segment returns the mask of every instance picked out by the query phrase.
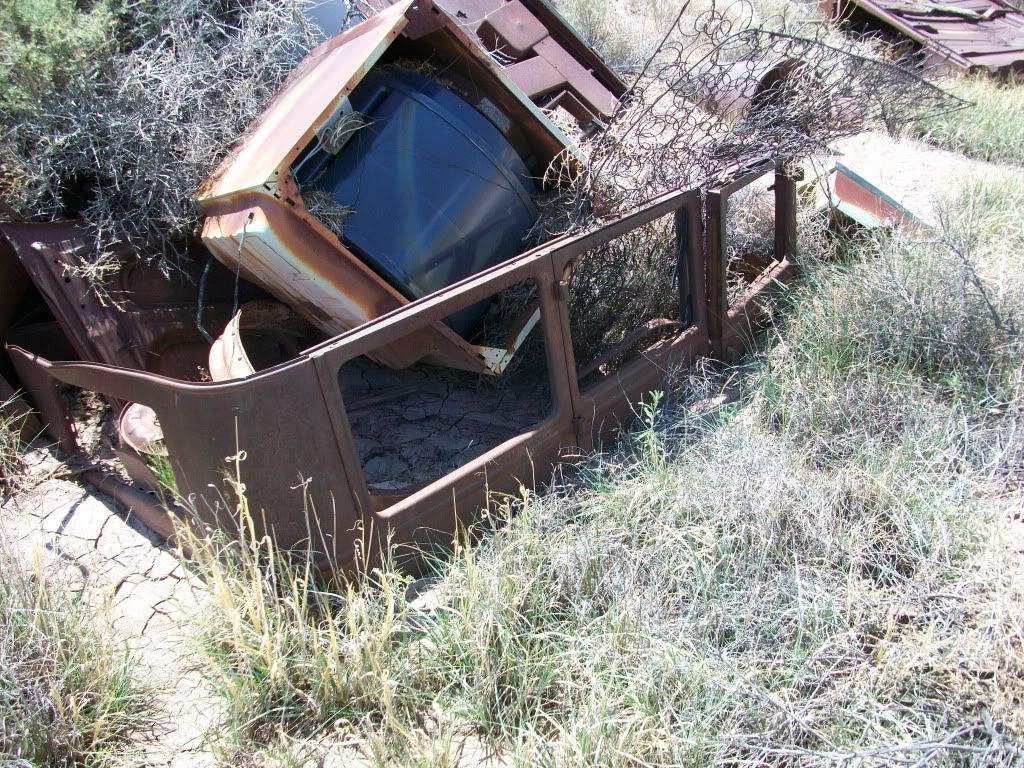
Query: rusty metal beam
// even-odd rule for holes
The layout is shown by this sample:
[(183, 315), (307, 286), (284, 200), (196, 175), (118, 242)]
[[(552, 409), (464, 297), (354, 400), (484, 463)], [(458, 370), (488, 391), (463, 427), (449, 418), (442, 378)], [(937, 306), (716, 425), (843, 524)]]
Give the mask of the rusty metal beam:
[(849, 18), (855, 11), (860, 10), (923, 46), (927, 56), (926, 65), (949, 68), (965, 72), (984, 71), (1001, 76), (1024, 73), (1024, 14), (1003, 0), (948, 0), (940, 4), (916, 0), (821, 0), (820, 7), (824, 15), (835, 20)]

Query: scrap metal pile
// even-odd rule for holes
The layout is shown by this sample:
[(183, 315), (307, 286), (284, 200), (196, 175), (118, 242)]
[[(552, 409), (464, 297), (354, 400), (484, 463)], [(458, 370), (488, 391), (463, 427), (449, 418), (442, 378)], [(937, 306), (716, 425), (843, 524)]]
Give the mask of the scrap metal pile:
[(880, 25), (904, 36), (918, 45), (924, 54), (925, 64), (929, 69), (987, 73), (1002, 76), (1024, 74), (1024, 14), (1008, 3), (996, 0), (820, 0), (821, 11), (828, 17), (838, 20), (866, 20), (870, 26)]
[[(445, 540), (495, 493), (545, 483), (560, 461), (602, 444), (628, 422), (635, 402), (660, 385), (666, 371), (701, 356), (734, 357), (764, 315), (765, 297), (796, 268), (796, 161), (868, 125), (950, 108), (949, 97), (905, 70), (827, 44), (756, 29), (733, 9), (713, 10), (686, 28), (678, 22), (631, 88), (542, 0), (399, 0), (311, 52), (196, 195), (205, 222), (180, 271), (165, 279), (126, 249), (119, 269), (97, 292), (74, 268), (97, 244), (87, 225), (77, 222), (0, 224), (0, 266), (24, 268), (42, 301), (6, 331), (11, 370), (66, 453), (80, 450), (65, 392), (71, 387), (100, 392), (118, 415), (115, 450), (130, 481), (93, 470), (86, 476), (167, 535), (175, 513), (197, 524), (235, 530), (240, 478), (262, 525), (285, 547), (312, 545), (327, 567), (347, 569), (378, 551), (379, 541)], [(746, 188), (769, 198), (768, 248), (755, 254), (730, 243), (730, 208)], [(157, 499), (170, 485), (178, 498), (167, 510)], [(559, 126), (573, 125), (574, 142)]]

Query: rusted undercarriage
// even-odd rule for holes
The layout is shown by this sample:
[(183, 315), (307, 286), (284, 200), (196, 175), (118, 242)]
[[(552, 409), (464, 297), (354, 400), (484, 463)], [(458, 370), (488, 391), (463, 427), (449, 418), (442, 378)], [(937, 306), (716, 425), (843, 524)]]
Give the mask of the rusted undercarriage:
[[(67, 452), (78, 450), (62, 389), (71, 386), (99, 392), (115, 403), (141, 403), (155, 410), (178, 489), (199, 521), (231, 531), (237, 529), (235, 489), (225, 479), (239, 472), (260, 526), (286, 548), (310, 543), (330, 569), (350, 570), (363, 557), (372, 558), (384, 536), (398, 543), (449, 540), (456, 526), (470, 520), (494, 493), (513, 493), (548, 482), (559, 463), (603, 444), (630, 421), (636, 402), (661, 386), (668, 372), (701, 356), (734, 357), (763, 317), (765, 294), (794, 271), (796, 185), (783, 168), (769, 162), (734, 175), (735, 180), (714, 189), (676, 191), (581, 235), (557, 239), (311, 347), (293, 359), (245, 378), (219, 382), (190, 381), (160, 374), (159, 356), (123, 367), (46, 359), (46, 333), (25, 333), (8, 350), (21, 381)], [(578, 361), (570, 328), (568, 275), (574, 263), (598, 247), (658, 221), (667, 221), (675, 235), (675, 261), (665, 278), (678, 288), (678, 308), (672, 317), (651, 317), (623, 340)], [(480, 397), (473, 380), (459, 380), (451, 370), (422, 365), (399, 371), (372, 363), (376, 349), (400, 347), (458, 311), (523, 284), (533, 287), (541, 315), (534, 333), (542, 349), (507, 390)], [(727, 243), (728, 197), (767, 175), (774, 175), (774, 255), (744, 262), (745, 288), (738, 294), (729, 290)], [(154, 494), (95, 473), (88, 478), (125, 502), (152, 527), (169, 536), (173, 525)], [(184, 348), (203, 341), (171, 320), (149, 329)], [(444, 459), (421, 467), (422, 452), (409, 455), (406, 474), (392, 470), (403, 449), (433, 446)], [(467, 435), (475, 419), (491, 442), (450, 446)], [(23, 230), (15, 248), (39, 248), (38, 233)], [(75, 245), (73, 240), (48, 245), (52, 257)], [(121, 445), (126, 466), (141, 457), (129, 446)], [(374, 443), (374, 429), (387, 431), (387, 444)]]

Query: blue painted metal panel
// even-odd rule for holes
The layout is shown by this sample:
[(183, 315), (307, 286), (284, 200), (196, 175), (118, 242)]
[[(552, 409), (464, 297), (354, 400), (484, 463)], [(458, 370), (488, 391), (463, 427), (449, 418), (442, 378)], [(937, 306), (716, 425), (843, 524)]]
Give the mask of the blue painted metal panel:
[[(357, 131), (334, 157), (323, 152), (314, 162), (303, 162), (297, 176), (300, 186), (312, 185), (328, 191), (335, 201), (354, 210), (344, 227), (345, 243), (363, 260), (409, 298), (419, 298), (522, 252), (525, 237), (539, 213), (531, 197), (537, 190), (522, 159), (495, 124), (457, 94), (433, 80), (407, 70), (389, 69), (370, 73), (349, 97), (353, 108), (363, 114), (368, 123)], [(478, 305), (448, 319), (453, 329), (467, 336), (485, 308)]]

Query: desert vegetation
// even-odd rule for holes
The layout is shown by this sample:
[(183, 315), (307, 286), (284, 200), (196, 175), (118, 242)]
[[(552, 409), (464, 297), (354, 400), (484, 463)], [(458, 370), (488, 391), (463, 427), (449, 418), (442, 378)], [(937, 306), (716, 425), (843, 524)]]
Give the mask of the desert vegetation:
[(305, 19), (302, 0), (230, 3), (213, 0), (153, 0), (89, 4), (88, 11), (67, 0), (33, 0), (27, 3), (5, 3), (0, 13), (0, 83), (4, 101), (0, 114), (0, 193), (6, 206), (22, 216), (37, 219), (82, 218), (92, 226), (99, 246), (95, 258), (82, 264), (84, 273), (98, 280), (117, 265), (112, 252), (118, 246), (170, 270), (199, 222), (192, 200), (198, 187), (265, 106), (291, 70), (320, 38), (320, 32)]
[(579, 466), (574, 478), (543, 494), (496, 500), (480, 531), (456, 541), (452, 552), (427, 556), (432, 574), (422, 581), (383, 567), (338, 590), (250, 535), (241, 545), (191, 543), (219, 608), (204, 619), (201, 652), (226, 709), (217, 740), (228, 759), (308, 761), (350, 740), (349, 757), (375, 764), (451, 764), (487, 753), (513, 765), (902, 764), (1013, 764), (1020, 759), (1022, 572), (1010, 527), (1020, 504), (1023, 444), (1019, 429), (1024, 344), (1019, 334), (1022, 283), (1011, 265), (1024, 248), (1018, 211), (1024, 184), (1008, 177), (967, 181), (941, 203), (941, 231), (918, 237), (833, 237), (808, 220), (803, 224), (805, 280), (782, 299), (777, 326), (739, 366), (681, 373), (667, 390), (638, 407), (639, 427), (627, 440)]
[(21, 451), (20, 420), (11, 415), (11, 410), (14, 406), (13, 399), (0, 401), (0, 500), (4, 499), (14, 487), (21, 461)]
[(138, 678), (133, 658), (102, 621), (102, 613), (78, 598), (60, 578), (45, 570), (40, 559), (28, 563), (14, 556), (5, 541), (0, 546), (0, 759), (6, 765), (30, 768), (110, 765), (130, 759), (132, 740), (145, 733), (152, 723), (152, 695)]
[[(1024, 318), (1023, 179), (1009, 168), (944, 189), (935, 231), (867, 234), (833, 227), (811, 210), (801, 214), (801, 282), (781, 295), (774, 325), (739, 364), (673, 372), (663, 390), (638, 403), (635, 431), (583, 460), (544, 492), (494, 499), (479, 525), (440, 550), (419, 553), (425, 574), (396, 567), (407, 551), (348, 581), (325, 579), (304, 552), (284, 552), (256, 533), (244, 494), (244, 460), (234, 481), (241, 535), (237, 540), (180, 530), (180, 555), (209, 598), (183, 625), (218, 707), (218, 722), (206, 740), (221, 765), (599, 765), (1020, 765), (1024, 758), (1024, 568), (1019, 545), (1024, 478)], [(36, 218), (83, 214), (105, 238), (149, 244), (155, 232), (172, 240), (194, 227), (191, 192), (316, 37), (287, 3), (142, 2), (128, 5), (36, 0), (4, 6), (0, 83), (5, 101), (0, 182), (7, 204)], [(133, 761), (131, 744), (149, 728), (148, 694), (135, 678), (132, 659), (103, 627), (97, 611), (40, 572), (4, 554), (0, 562), (0, 701), (3, 758), (17, 765), (101, 765)], [(985, 160), (1019, 163), (1019, 85), (964, 79), (949, 86), (977, 106), (900, 125), (935, 144)], [(641, 70), (674, 15), (651, 3), (632, 14), (598, 0), (572, 0), (559, 7), (613, 61), (629, 74)], [(802, 3), (765, 3), (746, 10), (785, 28), (812, 24), (815, 9)], [(0, 478), (17, 467), (17, 437), (0, 420)]]
[(1024, 162), (1024, 91), (1017, 80), (1000, 81), (980, 76), (953, 79), (943, 83), (945, 87), (960, 97), (973, 104), (973, 109), (936, 115), (920, 122), (914, 131), (938, 146), (982, 160), (1020, 165)]

